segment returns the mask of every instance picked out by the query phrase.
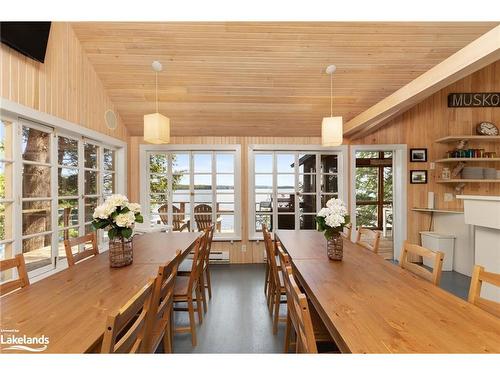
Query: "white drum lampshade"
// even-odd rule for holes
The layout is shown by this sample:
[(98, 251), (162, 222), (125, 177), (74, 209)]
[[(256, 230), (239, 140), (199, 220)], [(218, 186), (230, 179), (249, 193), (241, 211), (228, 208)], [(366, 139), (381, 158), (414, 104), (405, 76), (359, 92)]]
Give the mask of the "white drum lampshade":
[(327, 147), (337, 146), (341, 145), (343, 141), (343, 121), (342, 116), (336, 116), (334, 117), (327, 117), (323, 118), (322, 125), (322, 133), (321, 131), (322, 139), (322, 146), (329, 146)]
[(170, 120), (165, 116), (159, 113), (153, 113), (144, 115), (144, 141), (155, 144), (164, 144), (170, 142)]

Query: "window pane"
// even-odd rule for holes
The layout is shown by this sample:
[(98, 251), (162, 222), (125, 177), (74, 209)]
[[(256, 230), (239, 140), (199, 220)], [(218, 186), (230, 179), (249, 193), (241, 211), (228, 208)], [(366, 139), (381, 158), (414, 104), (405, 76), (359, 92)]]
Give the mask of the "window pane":
[(293, 154), (278, 154), (276, 155), (277, 165), (277, 172), (280, 173), (294, 173), (295, 155)]
[(42, 163), (50, 163), (50, 133), (45, 132), (41, 131), (31, 128), (27, 127), (23, 127), (22, 136), (22, 156), (23, 160), (24, 160)]
[(6, 203), (0, 203), (0, 241), (2, 241), (6, 239), (11, 239), (12, 237), (11, 228), (11, 224), (12, 206), (10, 203), (4, 204)]
[(105, 173), (103, 177), (103, 194), (108, 195), (112, 195), (115, 191), (115, 173)]
[(175, 175), (173, 176), (172, 187), (173, 191), (180, 191), (189, 190), (190, 188), (190, 176), (188, 175)]
[(150, 192), (153, 193), (166, 193), (168, 189), (168, 180), (166, 176), (152, 175), (150, 177)]
[(59, 201), (58, 206), (58, 227), (67, 227), (79, 224), (78, 215), (78, 199), (64, 199)]
[(78, 195), (78, 169), (72, 168), (58, 168), (58, 196), (73, 196)]
[(278, 229), (295, 229), (295, 215), (278, 215)]
[(235, 229), (235, 226), (234, 215), (220, 215), (219, 214), (218, 219), (216, 226), (216, 231), (220, 233), (234, 233)]
[(304, 213), (316, 213), (316, 195), (301, 195), (299, 198), (300, 211)]
[(90, 171), (86, 170), (84, 174), (85, 175), (84, 184), (84, 194), (87, 195), (93, 195), (98, 194), (98, 172), (94, 171)]
[(255, 157), (255, 173), (271, 173), (273, 168), (272, 165), (273, 160), (272, 159), (272, 155), (270, 154), (256, 154)]
[(58, 164), (60, 165), (78, 167), (78, 141), (76, 140), (60, 136), (58, 138)]
[(377, 205), (357, 205), (356, 210), (356, 225), (371, 228), (376, 228), (377, 226), (378, 210)]
[(270, 194), (256, 194), (255, 199), (255, 205), (256, 203), (255, 211), (258, 212), (268, 212), (272, 211), (272, 195)]
[(321, 155), (321, 173), (336, 173), (338, 172), (337, 161), (337, 155)]
[(58, 251), (58, 259), (62, 259), (66, 258), (66, 254), (65, 250), (64, 241), (70, 239), (77, 238), (79, 235), (79, 229), (80, 228), (77, 227), (73, 228), (69, 228), (58, 232), (58, 238), (59, 242)]
[(271, 231), (273, 230), (272, 223), (272, 215), (258, 214), (255, 217), (255, 226), (256, 232), (262, 232), (262, 224), (266, 225), (268, 230)]
[(379, 152), (377, 151), (357, 151), (356, 154), (356, 158), (364, 158), (362, 159), (369, 158), (379, 158)]
[(0, 120), (0, 159), (12, 159), (12, 124), (9, 122), (4, 120)]
[(92, 144), (86, 143), (84, 146), (84, 152), (85, 168), (97, 169), (98, 167), (98, 146)]
[(211, 173), (212, 169), (212, 155), (210, 154), (195, 154), (193, 155), (194, 161), (194, 172), (197, 173)]
[(115, 169), (115, 151), (113, 150), (108, 149), (104, 149), (103, 161), (105, 170), (110, 170), (114, 171)]
[(384, 192), (384, 198), (383, 196), (384, 201), (389, 201), (390, 203), (393, 199), (393, 193), (392, 189), (393, 185), (392, 167), (384, 167), (384, 184), (383, 188)]
[(172, 157), (172, 170), (174, 174), (189, 173), (190, 169), (189, 164), (190, 166), (189, 159), (189, 154), (173, 154)]
[(278, 212), (294, 212), (295, 210), (295, 195), (293, 194), (277, 194), (277, 200)]
[[(221, 210), (220, 207), (221, 207), (226, 204), (230, 204), (233, 208), (234, 211), (234, 194), (217, 194), (216, 198), (217, 200), (218, 210)], [(227, 208), (223, 208), (222, 210), (227, 210)], [(226, 207), (228, 206), (223, 206)]]
[(299, 157), (299, 173), (315, 173), (316, 171), (316, 155), (312, 154), (300, 154)]
[(321, 178), (321, 191), (325, 193), (334, 193), (338, 192), (338, 177), (335, 175), (322, 175)]
[(218, 191), (229, 192), (234, 192), (234, 175), (230, 174), (225, 174), (221, 175), (219, 173), (216, 177), (217, 185), (217, 189)]
[(257, 191), (266, 192), (270, 192), (272, 191), (273, 183), (273, 176), (271, 175), (256, 175), (255, 178), (255, 188)]
[(95, 232), (95, 230), (91, 224), (87, 224), (89, 225), (85, 225), (85, 234), (89, 234), (90, 233)]
[(46, 266), (52, 264), (51, 247), (51, 235), (46, 235), (36, 236), (22, 241), (22, 249), (24, 256), (28, 272), (38, 268)]
[(85, 208), (84, 212), (85, 222), (89, 222), (93, 220), (93, 214), (94, 210), (98, 203), (98, 198), (84, 198), (84, 208)]
[(29, 165), (24, 165), (22, 174), (23, 188), (23, 197), (27, 198), (44, 197), (51, 197), (51, 184), (50, 167), (43, 166)]
[(11, 163), (6, 163), (0, 162), (0, 199), (7, 199), (12, 198), (12, 169), (13, 167)]
[(301, 215), (299, 219), (300, 224), (300, 228), (301, 230), (316, 229), (316, 226), (315, 215)]
[(233, 173), (234, 171), (234, 155), (232, 154), (216, 154), (216, 164), (217, 172), (220, 173)]
[(176, 214), (187, 214), (189, 213), (191, 209), (190, 202), (190, 197), (189, 193), (183, 194), (176, 193), (174, 194), (173, 195), (173, 213)]
[(289, 193), (294, 193), (295, 191), (295, 175), (291, 174), (290, 175), (286, 174), (288, 175), (277, 175), (277, 190), (282, 193), (288, 192)]
[(299, 180), (298, 191), (301, 193), (312, 193), (316, 192), (316, 175), (299, 175)]
[(167, 174), (168, 170), (168, 158), (166, 154), (152, 154), (149, 156), (150, 162), (149, 164), (150, 168), (150, 172), (152, 173), (163, 174)]
[(333, 198), (337, 198), (338, 196), (338, 194), (330, 195), (332, 194), (328, 194), (326, 195), (322, 195), (321, 198), (321, 207), (326, 207), (326, 205), (327, 201)]
[(372, 201), (377, 199), (378, 185), (378, 168), (360, 167), (356, 167), (356, 201)]
[(194, 189), (197, 190), (203, 190), (208, 191), (212, 190), (212, 175), (194, 175)]

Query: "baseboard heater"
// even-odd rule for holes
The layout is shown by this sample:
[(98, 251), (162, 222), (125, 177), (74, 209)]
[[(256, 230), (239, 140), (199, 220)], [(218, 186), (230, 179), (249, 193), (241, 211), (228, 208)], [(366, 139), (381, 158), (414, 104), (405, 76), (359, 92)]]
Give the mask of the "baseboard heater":
[[(211, 250), (209, 258), (209, 262), (215, 264), (221, 264), (230, 263), (229, 256), (229, 251), (217, 251)], [(193, 255), (191, 252), (186, 259), (193, 259)]]

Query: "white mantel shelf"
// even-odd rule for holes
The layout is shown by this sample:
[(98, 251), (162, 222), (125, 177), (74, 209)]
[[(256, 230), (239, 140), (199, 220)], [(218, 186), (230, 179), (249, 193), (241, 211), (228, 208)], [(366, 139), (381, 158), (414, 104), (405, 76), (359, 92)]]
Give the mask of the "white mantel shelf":
[(500, 196), (492, 196), (472, 195), (458, 195), (456, 196), (458, 199), (471, 200), (477, 200), (496, 201), (500, 201)]

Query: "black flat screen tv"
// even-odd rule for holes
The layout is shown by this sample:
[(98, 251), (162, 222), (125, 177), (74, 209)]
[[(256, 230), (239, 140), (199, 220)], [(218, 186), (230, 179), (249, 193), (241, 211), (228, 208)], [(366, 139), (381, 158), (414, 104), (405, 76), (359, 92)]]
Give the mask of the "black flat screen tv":
[(42, 63), (44, 62), (51, 24), (51, 22), (0, 22), (0, 41), (5, 44), (24, 55)]

